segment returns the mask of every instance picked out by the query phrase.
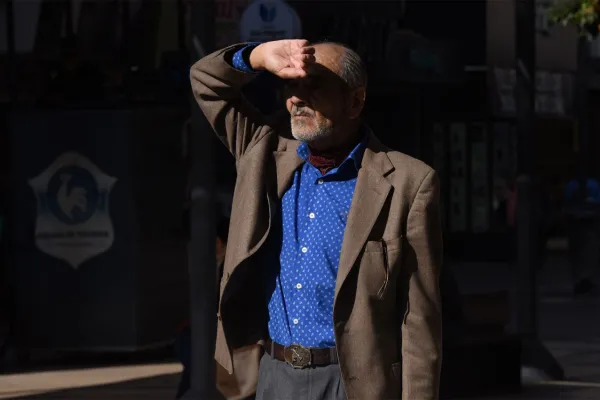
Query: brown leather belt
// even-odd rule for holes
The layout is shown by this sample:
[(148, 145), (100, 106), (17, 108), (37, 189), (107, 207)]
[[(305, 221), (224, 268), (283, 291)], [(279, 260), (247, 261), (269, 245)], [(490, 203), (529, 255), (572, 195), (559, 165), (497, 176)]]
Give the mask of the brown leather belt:
[(270, 340), (265, 343), (265, 351), (272, 357), (280, 361), (285, 362), (294, 368), (300, 369), (312, 366), (325, 366), (333, 364), (338, 364), (338, 357), (336, 347), (328, 348), (309, 348), (299, 345), (293, 344), (289, 346), (284, 346)]

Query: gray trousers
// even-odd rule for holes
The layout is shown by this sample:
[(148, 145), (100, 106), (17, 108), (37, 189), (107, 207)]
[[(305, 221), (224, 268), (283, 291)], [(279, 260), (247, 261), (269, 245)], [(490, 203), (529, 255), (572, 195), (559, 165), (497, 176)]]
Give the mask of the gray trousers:
[(340, 368), (337, 364), (326, 366), (301, 369), (295, 369), (286, 363), (273, 358), (265, 352), (260, 362), (258, 384), (256, 396), (256, 400), (347, 400), (342, 381)]

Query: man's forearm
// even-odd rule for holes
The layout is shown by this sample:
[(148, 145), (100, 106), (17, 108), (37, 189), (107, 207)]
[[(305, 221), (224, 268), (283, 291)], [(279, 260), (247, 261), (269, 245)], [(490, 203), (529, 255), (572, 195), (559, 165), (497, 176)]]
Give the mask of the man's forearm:
[(256, 71), (261, 71), (265, 69), (265, 66), (263, 49), (262, 45), (258, 45), (252, 49), (249, 56), (250, 67)]
[(221, 140), (225, 143), (229, 150), (237, 159), (241, 157), (251, 145), (264, 125), (265, 117), (244, 99), (241, 91), (242, 87), (256, 77), (252, 70), (245, 70), (239, 67), (243, 64), (236, 65), (235, 58), (243, 49), (248, 48), (249, 44), (233, 46), (220, 50), (201, 59), (192, 66), (190, 73), (191, 84), (195, 98), (210, 124)]

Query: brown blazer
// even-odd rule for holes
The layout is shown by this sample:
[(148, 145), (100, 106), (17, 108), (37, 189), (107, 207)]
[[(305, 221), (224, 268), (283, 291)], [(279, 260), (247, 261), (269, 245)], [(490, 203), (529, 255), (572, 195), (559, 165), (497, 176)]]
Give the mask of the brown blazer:
[[(348, 399), (367, 400), (437, 400), (441, 362), (442, 327), (439, 277), (442, 260), (442, 241), (439, 204), (439, 183), (435, 172), (422, 162), (387, 148), (371, 133), (358, 178), (343, 243), (336, 285), (333, 317), (341, 371)], [(260, 352), (255, 350), (250, 358), (247, 352), (233, 351), (254, 344), (262, 344), (267, 337), (268, 316), (256, 257), (269, 234), (282, 228), (275, 223), (282, 196), (290, 184), (294, 172), (303, 162), (296, 153), (298, 142), (290, 138), (289, 124), (281, 125), (270, 122), (247, 102), (241, 94), (241, 87), (255, 76), (236, 70), (229, 65), (233, 53), (244, 45), (234, 45), (202, 58), (191, 68), (191, 83), (197, 102), (217, 134), (236, 158), (238, 175), (233, 201), (228, 245), (222, 280), (215, 359), (226, 371), (245, 374), (253, 382), (257, 381)]]

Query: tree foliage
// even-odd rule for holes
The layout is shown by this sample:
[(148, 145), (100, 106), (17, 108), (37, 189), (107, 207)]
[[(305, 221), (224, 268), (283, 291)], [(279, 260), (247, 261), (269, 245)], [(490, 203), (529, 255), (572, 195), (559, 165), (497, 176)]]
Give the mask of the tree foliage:
[(558, 0), (561, 1), (550, 9), (550, 17), (553, 22), (565, 26), (575, 26), (580, 34), (590, 39), (597, 37), (600, 31), (600, 0)]

